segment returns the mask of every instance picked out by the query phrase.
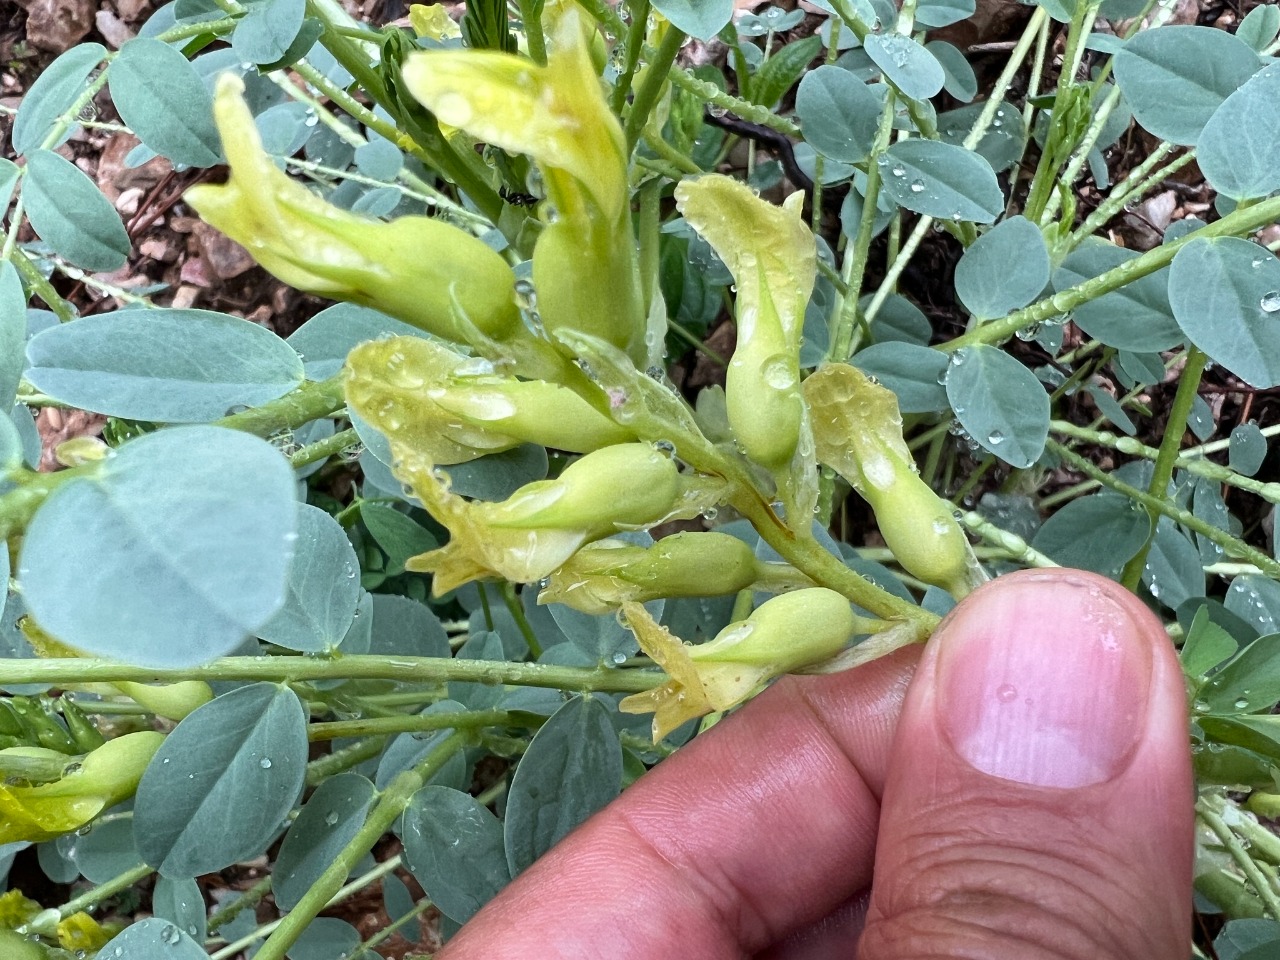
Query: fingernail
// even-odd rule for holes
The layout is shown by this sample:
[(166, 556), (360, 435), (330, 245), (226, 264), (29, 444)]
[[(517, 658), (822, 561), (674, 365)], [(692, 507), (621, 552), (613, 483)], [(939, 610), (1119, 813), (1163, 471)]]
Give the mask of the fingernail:
[(1117, 594), (1118, 586), (1091, 575), (1039, 571), (1006, 577), (976, 592), (956, 609), (935, 635), (938, 724), (959, 756), (978, 770), (999, 778), (1036, 786), (1075, 788), (1108, 781), (1123, 771), (1144, 731), (1151, 687), (1152, 653), (1146, 629), (1134, 616), (1147, 614)]

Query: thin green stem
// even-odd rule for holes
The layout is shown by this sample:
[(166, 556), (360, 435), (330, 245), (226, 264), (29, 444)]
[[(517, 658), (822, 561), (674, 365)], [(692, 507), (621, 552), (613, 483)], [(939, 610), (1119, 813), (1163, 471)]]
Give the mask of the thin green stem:
[(691, 93), (711, 106), (725, 110), (742, 118), (793, 138), (799, 138), (801, 134), (798, 125), (762, 106), (724, 92), (714, 84), (696, 78), (680, 67), (672, 67), (668, 77), (674, 85)]
[(836, 326), (832, 332), (831, 343), (827, 357), (829, 361), (846, 362), (852, 353), (859, 300), (868, 260), (871, 240), (878, 211), (878, 200), (881, 184), (879, 159), (887, 149), (892, 132), (896, 101), (895, 93), (890, 89), (885, 99), (870, 160), (867, 165), (866, 185), (862, 213), (852, 251), (847, 253), (842, 278), (846, 285)]
[(622, 115), (642, 53), (650, 8), (650, 0), (635, 0), (630, 4), (631, 12), (631, 23), (626, 32), (623, 67), (616, 78), (610, 101), (611, 110), (618, 116)]
[(397, 775), (381, 794), (362, 827), (339, 853), (272, 933), (257, 954), (258, 960), (283, 960), (287, 952), (310, 923), (338, 892), (355, 864), (379, 841), (401, 815), (412, 797), (452, 756), (466, 745), (471, 735), (465, 732), (455, 732), (446, 738), (418, 765)]
[(307, 768), (305, 784), (310, 787), (316, 786), (334, 774), (347, 770), (366, 760), (377, 756), (385, 746), (386, 737), (378, 735), (366, 738), (333, 751), (328, 755), (309, 762)]
[[(1196, 398), (1204, 369), (1208, 359), (1205, 353), (1191, 345), (1186, 351), (1186, 360), (1170, 412), (1148, 489), (1150, 496), (1164, 499), (1168, 496), (1167, 492), (1193, 403)], [(1136, 555), (1126, 564), (1121, 579), (1121, 584), (1131, 591), (1136, 591), (1154, 537), (1154, 525), (1152, 532)]]
[(1272, 918), (1280, 921), (1280, 901), (1275, 890), (1243, 844), (1230, 828), (1220, 812), (1204, 796), (1196, 800), (1195, 809), (1201, 820), (1216, 836), (1245, 876), (1265, 905)]
[(1167, 266), (1182, 247), (1197, 239), (1222, 236), (1241, 236), (1265, 226), (1280, 218), (1280, 197), (1273, 197), (1242, 209), (1238, 209), (1219, 220), (1169, 243), (1163, 244), (1115, 268), (962, 335), (936, 347), (948, 353), (963, 347), (983, 343), (992, 344), (1002, 342), (1022, 328), (1070, 313), (1080, 306)]
[(140, 864), (125, 871), (107, 881), (81, 893), (69, 900), (58, 908), (58, 914), (62, 920), (78, 912), (91, 910), (103, 901), (135, 886), (154, 872), (154, 868), (144, 864)]
[(1165, 179), (1194, 160), (1196, 155), (1194, 148), (1156, 169), (1156, 165), (1178, 148), (1173, 144), (1162, 143), (1118, 185), (1112, 191), (1108, 196), (1080, 225), (1069, 237), (1068, 247), (1073, 250), (1086, 238), (1093, 235), (1126, 206), (1137, 198), (1142, 196), (1154, 185)]
[[(147, 668), (99, 658), (34, 659), (0, 659), (0, 684), (43, 683), (64, 687), (70, 684), (127, 680), (146, 682), (176, 682), (182, 680), (261, 680), (286, 683), (336, 679), (379, 679), (422, 684), (456, 681), (533, 686), (576, 691), (641, 692), (650, 689), (661, 680), (660, 674), (600, 667), (584, 668), (546, 664), (422, 657), (391, 657), (375, 655), (352, 655), (331, 659), (291, 656), (221, 658), (198, 667), (179, 670)], [(847, 568), (841, 568), (850, 576), (857, 577)], [(863, 586), (875, 590), (865, 580)]]
[(338, 432), (327, 438), (304, 446), (289, 455), (290, 464), (297, 468), (328, 459), (329, 457), (359, 445), (361, 441), (353, 427)]
[(628, 152), (632, 151), (639, 141), (652, 110), (659, 98), (681, 47), (688, 35), (673, 25), (669, 24), (657, 51), (645, 71), (643, 82), (636, 92), (626, 119), (624, 129)]
[(212, 423), (216, 426), (221, 426), (266, 437), (282, 430), (292, 430), (312, 421), (334, 415), (344, 409), (345, 399), (342, 374), (338, 374), (324, 381), (309, 381), (284, 396), (252, 408), (230, 414)]
[(546, 42), (541, 17), (542, 4), (536, 0), (519, 0), (519, 7), (530, 57), (536, 63), (545, 67), (547, 60)]
[(1050, 437), (1046, 446), (1075, 469), (1098, 481), (1104, 486), (1133, 500), (1147, 509), (1149, 513), (1165, 516), (1221, 547), (1226, 554), (1252, 563), (1274, 578), (1280, 579), (1280, 563), (1266, 554), (1195, 516), (1191, 512), (1116, 479), (1086, 459)]
[(522, 606), (516, 590), (516, 585), (510, 582), (504, 582), (502, 586), (502, 596), (506, 606), (527, 644), (531, 658), (538, 661), (542, 655), (542, 648)]
[(410, 732), (414, 733), (452, 728), (459, 729), (472, 729), (477, 727), (520, 725), (511, 713), (501, 710), (483, 711), (456, 711), (445, 713), (412, 714), (328, 722), (313, 723), (308, 726), (307, 736), (310, 742), (326, 741), (344, 737), (359, 737)]
[(255, 906), (271, 892), (272, 884), (272, 877), (268, 874), (260, 879), (238, 897), (215, 910), (208, 915), (207, 929), (210, 933), (229, 922), (246, 909)]
[[(50, 282), (43, 276), (23, 250), (14, 246), (7, 259), (14, 265), (20, 275), (24, 279), (34, 295), (40, 298), (58, 318), (60, 322), (65, 323), (75, 319), (75, 311), (71, 304), (60, 296)], [(13, 211), (14, 222), (21, 222), (21, 212), (16, 205)]]
[[(962, 145), (967, 150), (973, 150), (983, 137), (1002, 106), (1005, 97), (1047, 16), (1045, 7), (1037, 7), (1030, 18), (999, 77), (978, 118)], [(921, 216), (901, 250), (890, 266), (883, 281), (864, 312), (865, 321), (869, 324), (874, 320), (933, 223), (933, 217)]]
[(645, 132), (642, 137), (644, 143), (660, 158), (682, 173), (693, 175), (698, 175), (705, 172), (695, 161), (664, 140), (659, 136)]

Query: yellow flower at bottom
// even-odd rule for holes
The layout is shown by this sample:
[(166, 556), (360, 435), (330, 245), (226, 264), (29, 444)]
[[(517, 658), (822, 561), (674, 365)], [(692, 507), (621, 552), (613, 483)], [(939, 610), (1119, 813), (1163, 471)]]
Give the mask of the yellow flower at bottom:
[(112, 740), (86, 755), (77, 768), (74, 763), (67, 773), (56, 781), (34, 785), (0, 784), (0, 843), (49, 840), (82, 827), (104, 810), (132, 796), (151, 757), (163, 742), (164, 735), (147, 731), (125, 735)]
[(655, 743), (686, 721), (740, 704), (767, 679), (834, 657), (850, 639), (863, 626), (845, 597), (829, 589), (815, 587), (777, 596), (765, 602), (745, 620), (727, 625), (711, 642), (689, 647), (654, 620), (640, 603), (628, 602), (621, 605), (624, 614), (643, 651), (667, 672), (669, 679), (656, 688), (624, 698), (618, 706), (623, 713), (654, 713), (653, 738)]

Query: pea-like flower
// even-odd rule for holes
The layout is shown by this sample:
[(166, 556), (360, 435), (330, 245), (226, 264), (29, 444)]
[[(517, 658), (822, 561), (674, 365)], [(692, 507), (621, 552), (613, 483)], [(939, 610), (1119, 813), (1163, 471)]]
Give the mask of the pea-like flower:
[[(165, 739), (162, 734), (145, 730), (113, 739), (84, 756), (80, 761), (67, 764), (61, 778), (27, 785), (6, 783), (0, 784), (0, 843), (48, 840), (83, 827), (106, 809), (132, 796), (150, 759)], [(10, 752), (29, 753), (29, 748), (0, 749), (0, 764)]]
[(652, 730), (655, 743), (686, 721), (717, 711), (727, 710), (748, 698), (755, 689), (770, 678), (827, 660), (838, 654), (855, 633), (870, 632), (878, 627), (856, 616), (846, 598), (830, 589), (814, 587), (774, 597), (761, 605), (745, 620), (728, 625), (712, 641), (689, 647), (654, 620), (640, 603), (624, 602), (622, 610), (643, 651), (662, 667), (670, 679), (651, 690), (625, 697), (618, 706), (625, 713), (654, 713)]
[(746, 543), (727, 534), (712, 532), (684, 532), (665, 537), (649, 548), (609, 538), (585, 546), (551, 576), (546, 587), (539, 593), (539, 603), (562, 603), (589, 614), (611, 613), (626, 601), (641, 603), (664, 597), (713, 596), (733, 593), (754, 585), (768, 567), (785, 566), (760, 562)]
[(809, 421), (800, 388), (799, 352), (805, 311), (816, 278), (816, 243), (802, 216), (803, 194), (796, 192), (779, 207), (764, 201), (743, 183), (725, 176), (711, 175), (681, 182), (675, 189), (676, 204), (688, 223), (713, 247), (735, 278), (737, 342), (726, 376), (726, 411), (731, 432), (744, 454), (771, 471), (791, 529), (799, 536), (808, 536), (818, 488)]
[(263, 149), (253, 117), (243, 99), (243, 81), (229, 72), (218, 78), (213, 110), (232, 176), (224, 185), (197, 185), (186, 192), (185, 200), (210, 224), (244, 246), (259, 264), (287, 284), (310, 293), (369, 306), (449, 340), (476, 345), (528, 336), (514, 298), (515, 275), (500, 255), (472, 235), (447, 223), (420, 216), (406, 216), (387, 223), (366, 219), (331, 205), (283, 172)]
[(409, 92), (435, 114), (440, 123), (461, 129), (487, 143), (533, 158), (541, 174), (548, 201), (543, 213), (545, 223), (532, 255), (533, 279), (541, 319), (551, 333), (565, 327), (599, 337), (626, 351), (641, 370), (648, 364), (649, 340), (656, 346), (661, 340), (660, 330), (646, 338), (647, 322), (639, 283), (631, 221), (626, 142), (619, 124), (608, 106), (589, 46), (595, 27), (570, 0), (547, 0), (542, 13), (548, 36), (548, 61), (543, 67), (519, 55), (488, 51), (422, 51), (405, 60), (402, 77)]
[(567, 467), (558, 478), (526, 484), (503, 502), (470, 502), (450, 492), (448, 477), (418, 450), (391, 437), (397, 477), (409, 485), (431, 515), (451, 532), (447, 545), (406, 561), (408, 571), (433, 573), (433, 591), (437, 596), (474, 579), (500, 578), (515, 582), (538, 581), (562, 565), (583, 545), (623, 530), (644, 528), (666, 520), (696, 516), (723, 496), (723, 481), (681, 474), (673, 460), (645, 442), (615, 445), (587, 454)]
[(495, 375), (489, 365), (476, 374), (476, 359), (466, 357), (441, 343), (414, 337), (400, 337), (361, 344), (347, 356), (346, 393), (349, 409), (439, 465), (457, 464), (527, 443), (581, 454), (609, 445), (636, 440), (635, 435), (595, 409), (573, 391), (554, 383)]
[(903, 438), (902, 421), (895, 395), (849, 364), (825, 364), (804, 382), (804, 395), (811, 411), (818, 459), (844, 477), (873, 509), (883, 539), (903, 568), (922, 581), (942, 587), (960, 599), (985, 578), (949, 504), (939, 498), (918, 474), (915, 462)]

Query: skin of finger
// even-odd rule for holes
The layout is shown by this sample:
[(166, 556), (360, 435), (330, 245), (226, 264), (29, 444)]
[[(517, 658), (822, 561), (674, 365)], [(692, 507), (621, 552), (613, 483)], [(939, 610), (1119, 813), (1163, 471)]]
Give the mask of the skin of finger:
[[(991, 776), (968, 765), (946, 744), (934, 721), (936, 642), (947, 633), (944, 623), (924, 657), (896, 733), (895, 760), (886, 788), (872, 901), (858, 955), (861, 960), (899, 960), (940, 957), (982, 960), (1016, 956), (1030, 960), (1104, 958), (1158, 960), (1186, 954), (1190, 929), (1193, 845), (1193, 782), (1188, 748), (1185, 682), (1172, 646), (1157, 619), (1137, 599), (1109, 580), (1089, 578), (1126, 613), (1136, 638), (1150, 646), (1152, 675), (1145, 726), (1122, 772), (1108, 781), (1068, 789), (1032, 786)], [(1036, 593), (1024, 596), (1020, 611), (1038, 610), (1046, 622), (1064, 615), (1061, 605), (1071, 599), (1031, 584)], [(1021, 585), (1012, 578), (1001, 578), (1007, 600)], [(1124, 691), (1098, 690), (1097, 696), (1124, 696)]]
[(438, 960), (591, 960), (644, 960), (670, 957), (672, 949), (697, 960), (738, 960), (827, 915), (870, 883), (881, 791), (888, 766), (893, 729), (920, 649), (913, 647), (843, 674), (785, 679), (657, 767), (550, 851), (483, 908), (437, 956)]

